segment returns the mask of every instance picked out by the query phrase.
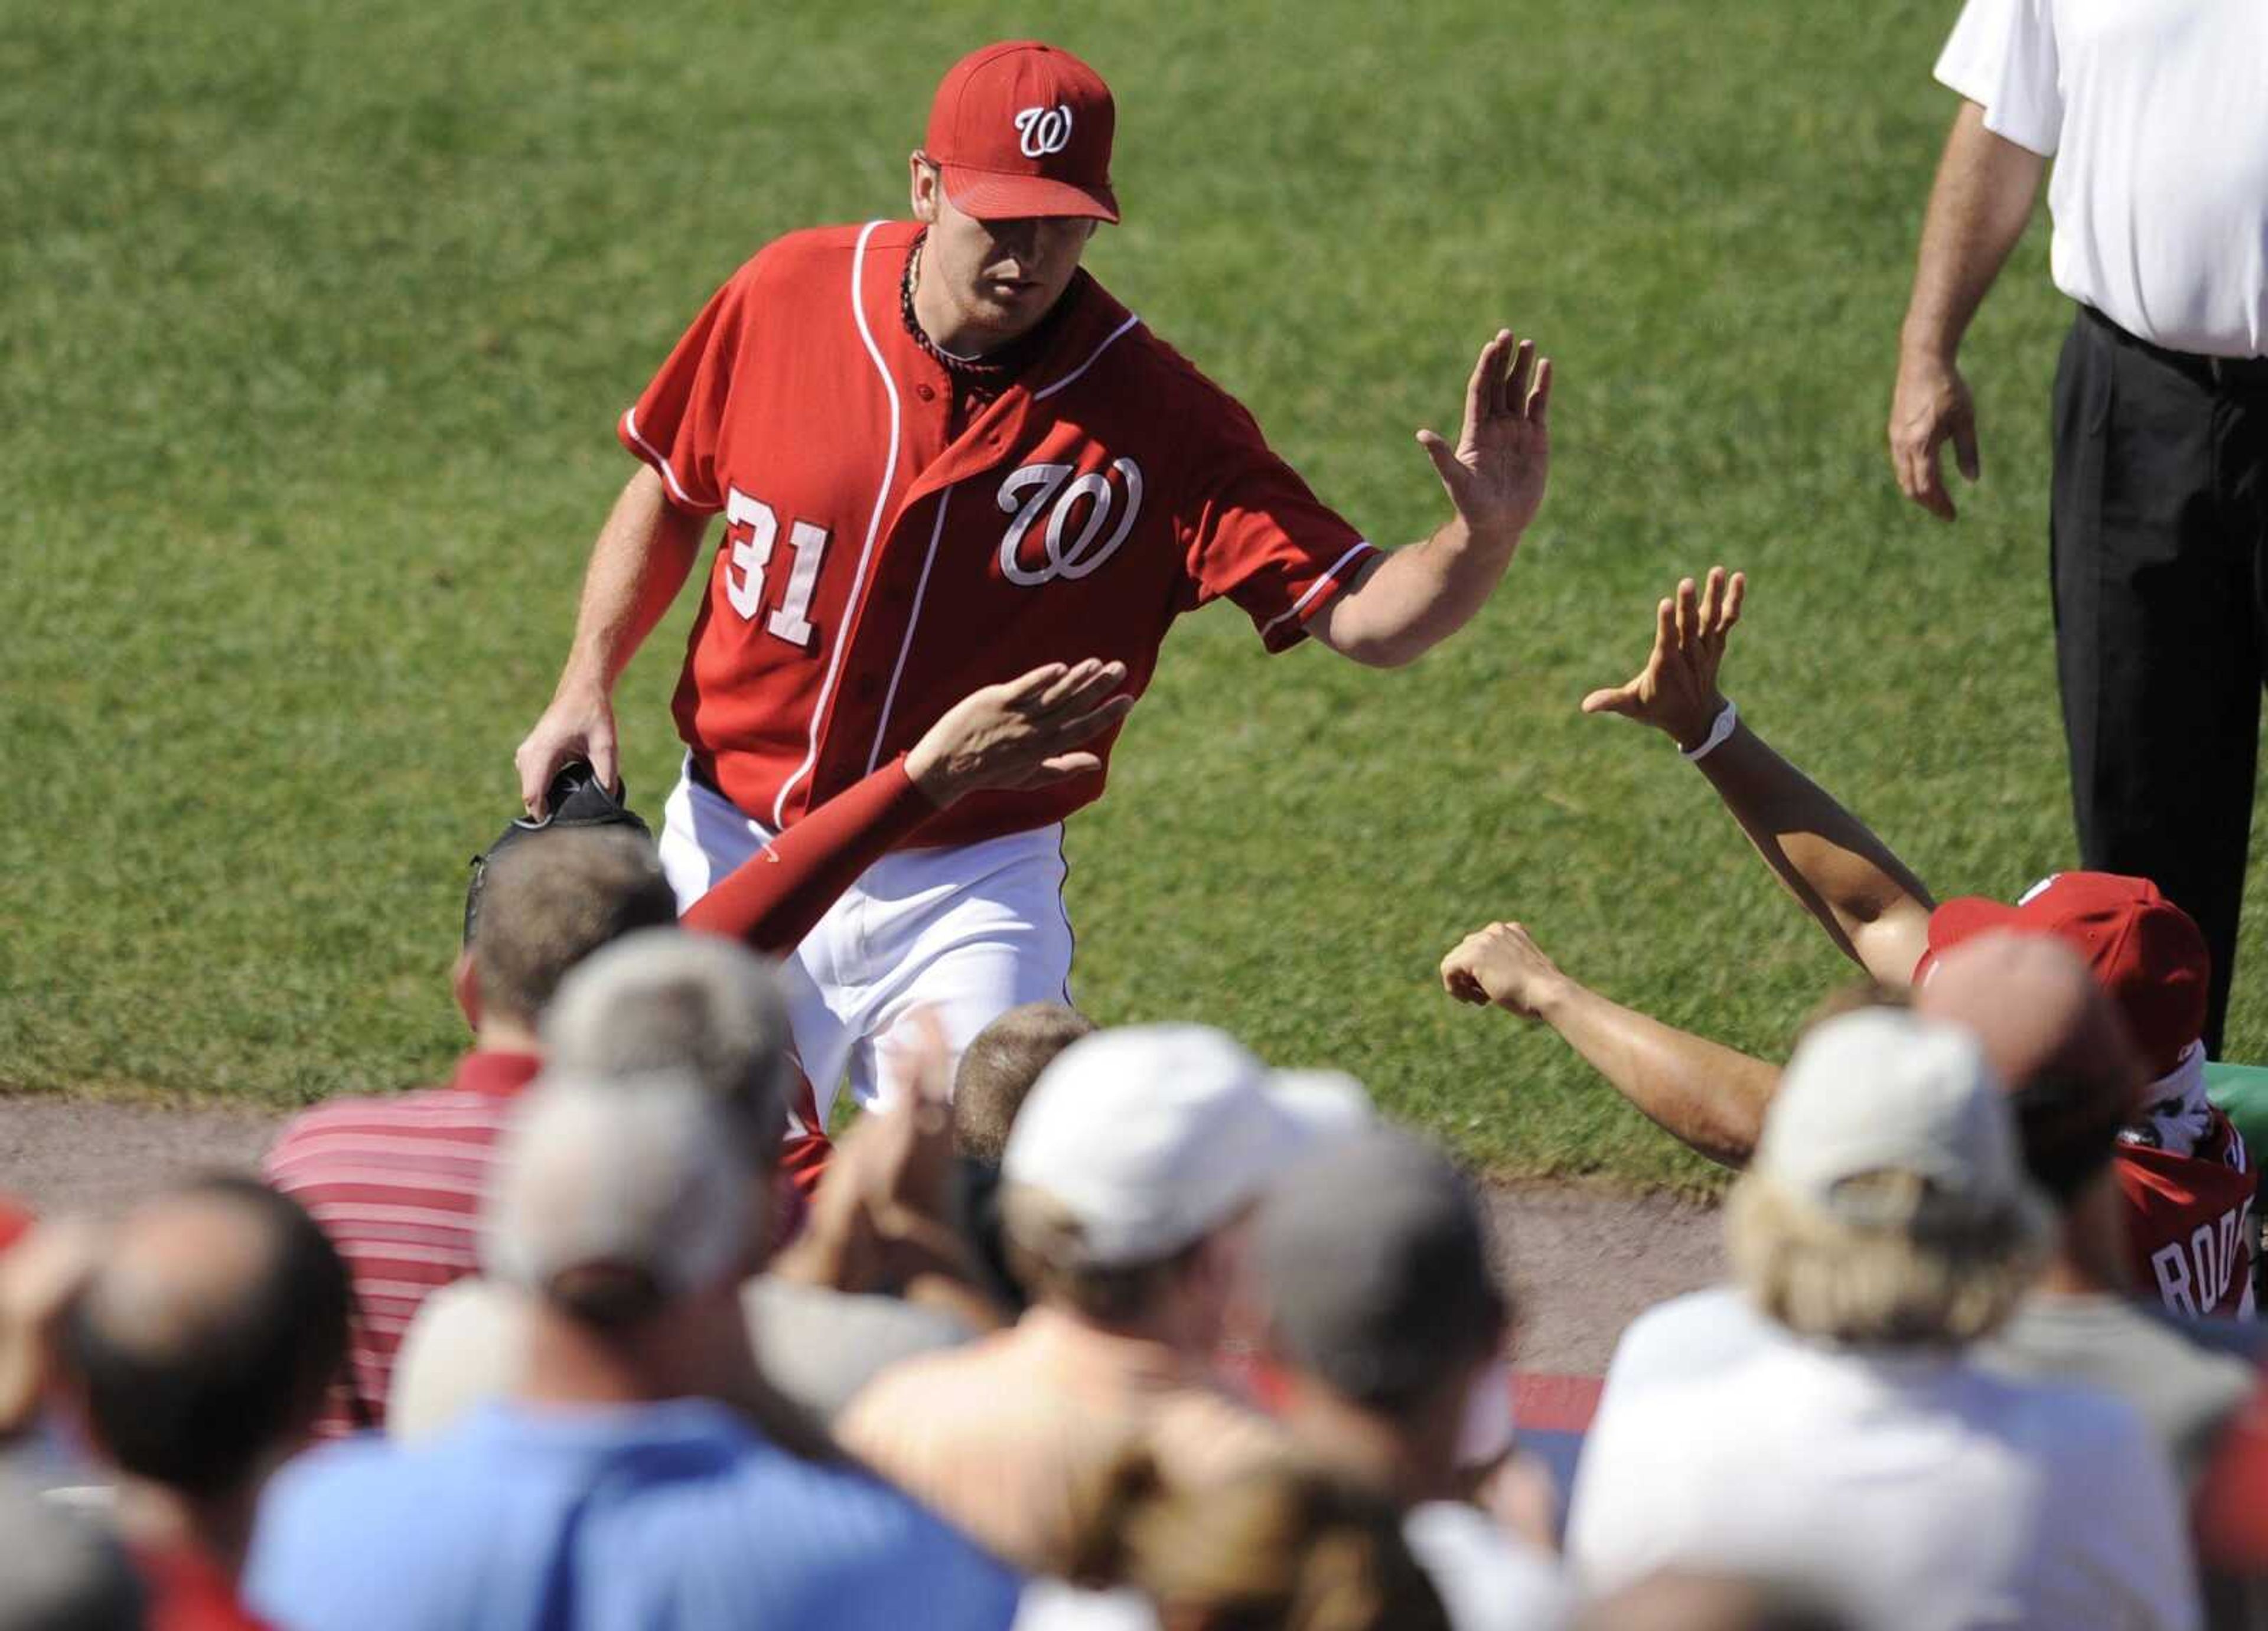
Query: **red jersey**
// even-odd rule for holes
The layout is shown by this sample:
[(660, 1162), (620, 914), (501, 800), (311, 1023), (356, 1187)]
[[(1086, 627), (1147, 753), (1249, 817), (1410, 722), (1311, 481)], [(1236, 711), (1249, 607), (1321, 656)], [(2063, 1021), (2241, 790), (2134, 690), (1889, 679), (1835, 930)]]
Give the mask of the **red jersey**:
[(2137, 1290), (2157, 1296), (2169, 1311), (2179, 1314), (2236, 1317), (2253, 1311), (2253, 1267), (2249, 1224), (2257, 1179), (2242, 1140), (2225, 1114), (2215, 1108), (2211, 1131), (2187, 1157), (2144, 1145), (2121, 1143), (2116, 1157), (2117, 1177), (2128, 1204), (2128, 1238)]
[[(1147, 685), (1165, 632), (1179, 614), (1226, 594), (1248, 615), (1270, 651), (1296, 643), (1307, 621), (1374, 551), (1271, 452), (1253, 418), (1081, 271), (1020, 378), (956, 424), (953, 379), (904, 327), (901, 291), (918, 226), (878, 222), (796, 233), (767, 246), (717, 293), (617, 430), (624, 446), (656, 469), (675, 506), (726, 516), (674, 708), (697, 768), (744, 812), (779, 831), (911, 745), (945, 709), (973, 690), (1054, 660), (1119, 659), (1137, 694)], [(910, 841), (959, 844), (1053, 822), (1101, 795), (1101, 774), (1040, 790), (979, 793), (924, 824)]]

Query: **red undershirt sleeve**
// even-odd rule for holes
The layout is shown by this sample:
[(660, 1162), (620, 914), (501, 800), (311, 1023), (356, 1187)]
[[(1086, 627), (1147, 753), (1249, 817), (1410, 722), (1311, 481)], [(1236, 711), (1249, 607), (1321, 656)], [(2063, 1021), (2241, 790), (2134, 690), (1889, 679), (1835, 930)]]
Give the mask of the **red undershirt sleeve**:
[(705, 893), (681, 919), (685, 928), (733, 937), (767, 954), (781, 954), (794, 947), (857, 878), (888, 850), (939, 811), (908, 777), (902, 755), (809, 813)]

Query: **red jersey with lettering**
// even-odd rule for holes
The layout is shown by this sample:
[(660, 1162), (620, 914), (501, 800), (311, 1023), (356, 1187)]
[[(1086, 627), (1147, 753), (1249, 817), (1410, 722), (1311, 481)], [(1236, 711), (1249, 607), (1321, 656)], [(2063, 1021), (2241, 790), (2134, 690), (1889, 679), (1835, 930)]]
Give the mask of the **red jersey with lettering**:
[(2128, 1208), (2128, 1238), (2137, 1290), (2157, 1296), (2171, 1312), (2239, 1318), (2253, 1312), (2253, 1265), (2248, 1223), (2257, 1182), (2243, 1141), (2224, 1113), (2215, 1108), (2212, 1129), (2189, 1156), (2139, 1144), (2120, 1144), (2114, 1164)]
[[(1273, 452), (1248, 412), (1145, 328), (1085, 272), (1076, 275), (1037, 354), (1014, 383), (961, 420), (953, 381), (902, 320), (902, 288), (919, 226), (880, 222), (795, 233), (765, 246), (711, 300), (617, 430), (624, 446), (655, 468), (677, 507), (725, 516), (674, 709), (698, 772), (756, 819), (780, 830), (903, 750), (963, 695), (1053, 660), (1120, 659), (1137, 694), (1149, 682), (1163, 635), (1179, 614), (1225, 594), (1249, 615), (1269, 650), (1283, 650), (1374, 551)], [(1100, 774), (1042, 790), (979, 793), (924, 824), (909, 841), (957, 844), (1051, 823), (1101, 795)]]

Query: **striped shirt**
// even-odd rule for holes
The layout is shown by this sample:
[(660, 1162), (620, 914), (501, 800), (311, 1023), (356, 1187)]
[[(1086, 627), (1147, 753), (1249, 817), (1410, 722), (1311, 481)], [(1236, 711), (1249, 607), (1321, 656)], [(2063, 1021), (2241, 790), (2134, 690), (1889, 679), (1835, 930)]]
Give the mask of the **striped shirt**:
[(356, 1303), (350, 1364), (361, 1418), (345, 1400), (336, 1400), (322, 1427), (330, 1435), (363, 1424), (381, 1425), (397, 1346), (427, 1296), (476, 1270), (479, 1212), (496, 1143), (519, 1093), (538, 1074), (541, 1061), (531, 1052), (475, 1049), (463, 1056), (448, 1086), (392, 1098), (338, 1099), (303, 1113), (285, 1128), (263, 1164), (268, 1182), (304, 1205), (344, 1258), (351, 1276)]

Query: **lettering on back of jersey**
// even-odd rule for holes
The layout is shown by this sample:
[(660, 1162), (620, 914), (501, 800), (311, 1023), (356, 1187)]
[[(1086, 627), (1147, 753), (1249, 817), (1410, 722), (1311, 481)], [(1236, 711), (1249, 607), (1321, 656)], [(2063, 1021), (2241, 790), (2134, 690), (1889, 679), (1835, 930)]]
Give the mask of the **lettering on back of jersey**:
[[(1123, 457), (1114, 459), (1108, 473), (1099, 470), (1074, 475), (1074, 465), (1049, 461), (1020, 467), (1003, 480), (996, 498), (1000, 510), (1012, 517), (998, 550), (1001, 574), (1009, 583), (1035, 588), (1058, 579), (1083, 579), (1104, 565), (1125, 542), (1139, 514), (1144, 493), (1144, 477), (1136, 460)], [(1038, 525), (1042, 510), (1048, 512), (1044, 526)]]
[(2244, 1245), (2250, 1205), (2250, 1201), (2193, 1228), (2187, 1238), (2171, 1241), (2154, 1251), (2148, 1259), (2161, 1299), (2170, 1311), (2191, 1316), (2202, 1316), (2223, 1311), (2228, 1293), (2243, 1289), (2235, 1282), (2248, 1263)]

